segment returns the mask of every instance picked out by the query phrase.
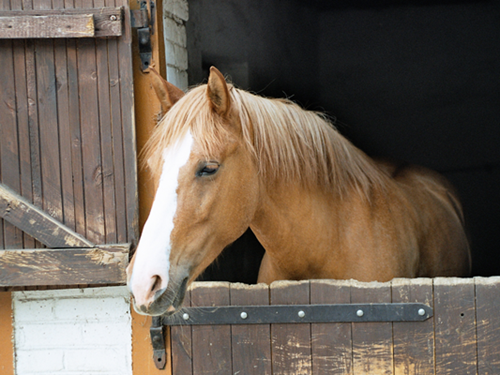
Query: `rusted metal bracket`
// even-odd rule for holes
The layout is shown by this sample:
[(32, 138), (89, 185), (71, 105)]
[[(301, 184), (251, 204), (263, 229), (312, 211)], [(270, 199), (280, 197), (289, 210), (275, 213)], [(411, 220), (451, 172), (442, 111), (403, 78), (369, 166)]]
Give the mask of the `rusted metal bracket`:
[(137, 29), (137, 33), (139, 46), (139, 51), (141, 62), (141, 69), (144, 71), (148, 69), (151, 64), (152, 54), (151, 37), (154, 33), (154, 26), (155, 12), (156, 10), (154, 1), (142, 0), (140, 4), (140, 10), (131, 10), (131, 19), (132, 27)]
[(433, 316), (432, 308), (428, 305), (417, 303), (375, 303), (371, 304), (290, 305), (240, 306), (198, 307), (184, 308), (174, 315), (163, 317), (163, 325), (210, 325), (235, 324), (315, 323), (355, 322), (413, 322), (424, 321)]
[(156, 367), (161, 370), (165, 369), (166, 363), (166, 357), (165, 342), (164, 329), (161, 317), (153, 317), (152, 322), (150, 329), (150, 333), (153, 350), (153, 359)]

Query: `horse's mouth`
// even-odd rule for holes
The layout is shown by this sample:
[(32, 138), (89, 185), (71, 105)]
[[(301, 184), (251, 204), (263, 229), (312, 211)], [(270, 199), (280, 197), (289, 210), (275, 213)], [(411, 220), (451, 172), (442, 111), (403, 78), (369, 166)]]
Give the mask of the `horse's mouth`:
[(176, 289), (172, 288), (170, 284), (166, 287), (157, 291), (155, 294), (154, 300), (149, 307), (143, 306), (140, 307), (140, 313), (153, 316), (166, 315), (170, 315), (178, 311), (184, 299), (187, 288), (188, 281), (188, 277), (185, 277)]

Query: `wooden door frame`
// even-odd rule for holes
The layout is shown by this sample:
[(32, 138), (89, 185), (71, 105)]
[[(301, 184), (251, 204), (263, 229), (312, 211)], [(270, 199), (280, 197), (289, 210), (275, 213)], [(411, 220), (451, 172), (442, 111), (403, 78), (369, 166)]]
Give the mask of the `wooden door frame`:
[[(161, 110), (161, 106), (152, 86), (149, 74), (142, 71), (138, 48), (137, 38), (134, 34), (132, 45), (135, 109), (137, 152), (139, 156), (145, 144), (157, 124), (158, 115)], [(151, 317), (140, 315), (131, 306), (132, 326), (132, 370), (134, 375), (171, 375), (171, 364), (168, 359), (164, 371), (157, 369), (153, 361), (153, 351), (150, 336)], [(162, 0), (155, 0), (156, 9), (154, 22), (155, 32), (151, 35), (152, 51), (152, 65), (164, 78), (166, 75), (166, 68), (162, 24), (163, 26), (163, 7)], [(150, 176), (140, 165), (140, 157), (138, 163), (139, 225), (141, 230), (147, 218), (154, 199), (155, 189)], [(167, 358), (170, 358), (170, 345), (169, 332), (167, 332), (165, 339)], [(130, 0), (130, 10), (139, 9), (139, 1)]]

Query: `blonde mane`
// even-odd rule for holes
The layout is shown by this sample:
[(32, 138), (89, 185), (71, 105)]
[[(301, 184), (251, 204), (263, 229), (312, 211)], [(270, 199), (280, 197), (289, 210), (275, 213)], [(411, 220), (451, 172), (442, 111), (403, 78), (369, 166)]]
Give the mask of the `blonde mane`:
[[(349, 189), (354, 188), (368, 197), (372, 188), (385, 186), (386, 177), (370, 158), (354, 146), (340, 134), (324, 114), (305, 110), (289, 100), (264, 98), (230, 86), (231, 103), (238, 117), (244, 143), (255, 159), (262, 177), (267, 180), (278, 180), (288, 183), (299, 181), (307, 187), (321, 187), (333, 192), (343, 193)], [(163, 150), (177, 141), (190, 129), (194, 139), (208, 158), (215, 151), (222, 148), (229, 130), (223, 119), (212, 111), (206, 92), (206, 85), (201, 85), (191, 90), (173, 106), (160, 122), (144, 149), (144, 158), (153, 173), (161, 171)]]

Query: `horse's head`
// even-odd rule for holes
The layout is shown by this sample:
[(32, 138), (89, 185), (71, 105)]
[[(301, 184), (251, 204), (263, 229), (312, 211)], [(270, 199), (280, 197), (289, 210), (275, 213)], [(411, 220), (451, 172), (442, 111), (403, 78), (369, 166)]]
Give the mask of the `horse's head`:
[(134, 297), (135, 307), (138, 312), (151, 315), (159, 315), (175, 311), (182, 302), (187, 287), (221, 252), (225, 247), (237, 239), (248, 227), (256, 211), (259, 192), (258, 172), (254, 159), (243, 140), (238, 111), (232, 103), (229, 87), (221, 73), (216, 68), (211, 68), (208, 84), (194, 89), (184, 96), (180, 90), (163, 81), (157, 90), (163, 106), (168, 111), (149, 143), (148, 164), (158, 182), (155, 199), (136, 251), (127, 270), (129, 287)]

